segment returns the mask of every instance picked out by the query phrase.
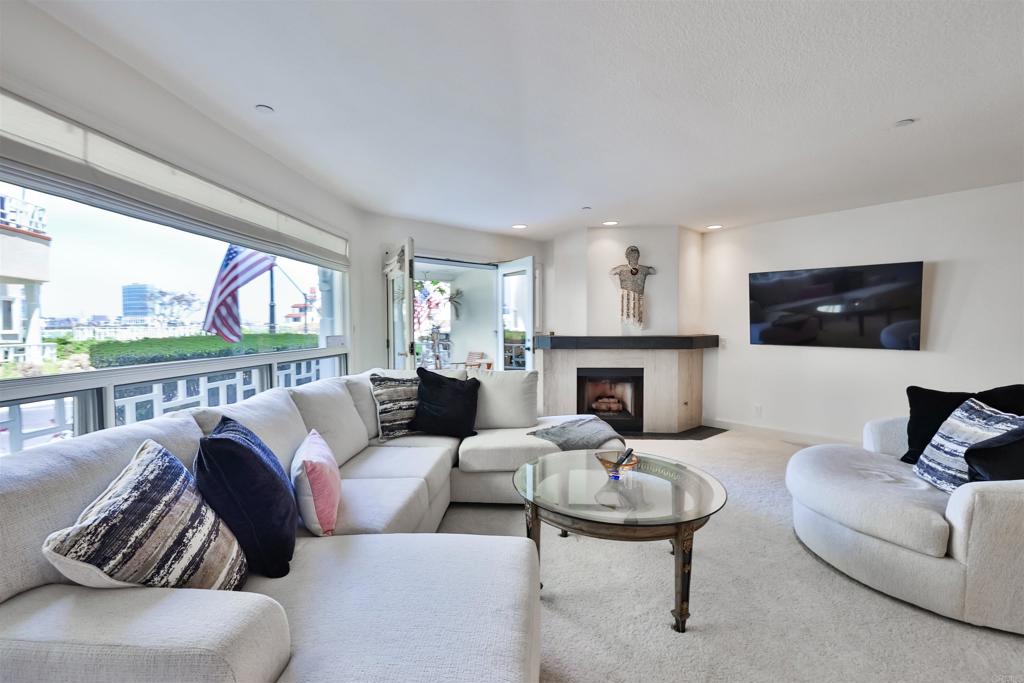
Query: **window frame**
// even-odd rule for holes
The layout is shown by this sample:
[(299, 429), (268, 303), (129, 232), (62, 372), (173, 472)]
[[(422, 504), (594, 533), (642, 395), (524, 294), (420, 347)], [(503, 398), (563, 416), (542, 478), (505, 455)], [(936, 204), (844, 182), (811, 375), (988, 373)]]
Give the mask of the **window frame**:
[[(0, 401), (0, 409), (5, 408), (20, 409), (24, 404), (49, 401), (57, 401), (68, 398), (73, 400), (71, 422), (76, 436), (97, 430), (102, 428), (101, 422), (99, 394), (97, 390), (63, 391), (31, 397), (26, 400), (6, 400)], [(9, 419), (2, 422), (11, 433), (11, 441), (33, 438), (55, 433), (51, 428), (46, 428), (25, 432), (19, 425), (20, 420)], [(19, 433), (14, 434), (16, 426)]]
[[(263, 392), (278, 386), (278, 365), (336, 357), (340, 373), (346, 372), (352, 336), (351, 285), (347, 237), (305, 221), (298, 222), (341, 238), (345, 243), (345, 253), (334, 252), (309, 242), (310, 251), (303, 250), (299, 241), (287, 239), (277, 243), (271, 230), (104, 172), (75, 158), (65, 156), (2, 135), (4, 148), (0, 160), (0, 181), (163, 226), (297, 260), (337, 272), (340, 294), (334, 306), (338, 318), (333, 335), (325, 335), (324, 347), (174, 361), (0, 380), (0, 408), (73, 395), (75, 399), (75, 435), (115, 426), (115, 387), (128, 384), (168, 381), (175, 378), (257, 367), (264, 373)], [(146, 154), (104, 136), (106, 140), (139, 154)], [(68, 125), (99, 135), (66, 118)], [(227, 188), (221, 188), (249, 201), (254, 201)], [(278, 211), (282, 220), (298, 221)], [(12, 321), (16, 326), (17, 313), (12, 310)], [(152, 160), (171, 166), (153, 156)]]
[[(329, 230), (315, 220), (300, 218), (221, 185), (0, 88), (0, 171), (8, 182), (164, 225), (337, 270), (349, 268), (350, 238), (341, 225)], [(146, 171), (159, 170), (166, 187), (146, 183)], [(182, 190), (181, 183), (191, 186), (191, 192)], [(219, 199), (210, 203), (210, 193)]]
[[(273, 255), (300, 260), (311, 265), (329, 269), (337, 273), (341, 292), (341, 298), (335, 305), (339, 320), (335, 327), (335, 334), (327, 335), (327, 345), (316, 348), (223, 357), (223, 359), (238, 359), (330, 349), (333, 351), (324, 355), (338, 355), (350, 353), (349, 342), (351, 338), (350, 297), (351, 278), (348, 266), (335, 263), (304, 253), (296, 253), (290, 249), (275, 250), (252, 240), (232, 238), (234, 244), (264, 251)], [(104, 201), (105, 194), (84, 194), (74, 191), (62, 181), (50, 187), (24, 183), (20, 176), (12, 176), (4, 159), (0, 159), (0, 181), (87, 205), (99, 209), (159, 224), (169, 228), (221, 241), (229, 238), (213, 229), (203, 231), (185, 228), (168, 219), (159, 221), (144, 214), (119, 210), (131, 200)], [(0, 388), (5, 388), (15, 383), (73, 375), (93, 374), (132, 368), (168, 366), (174, 363), (195, 363), (211, 359), (185, 360), (89, 371), (88, 373), (67, 373), (34, 378), (13, 378), (0, 381)], [(63, 188), (67, 190), (61, 194), (53, 190)], [(323, 356), (309, 355), (308, 360)], [(181, 216), (181, 221), (187, 221), (191, 220)]]
[[(4, 296), (0, 298), (0, 333), (7, 334), (18, 332), (17, 317), (15, 310), (15, 297)], [(9, 318), (9, 327), (5, 321), (4, 318)], [(6, 309), (10, 311), (9, 315), (5, 314)]]

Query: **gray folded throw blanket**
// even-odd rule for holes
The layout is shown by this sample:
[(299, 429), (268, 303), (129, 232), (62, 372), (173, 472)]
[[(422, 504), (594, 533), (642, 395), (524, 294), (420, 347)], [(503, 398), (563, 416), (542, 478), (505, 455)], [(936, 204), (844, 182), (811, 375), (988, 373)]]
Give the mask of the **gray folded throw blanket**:
[(597, 449), (610, 439), (617, 439), (625, 445), (623, 437), (616, 432), (606, 421), (596, 417), (588, 417), (570, 420), (557, 425), (530, 432), (528, 434), (553, 442), (561, 451)]

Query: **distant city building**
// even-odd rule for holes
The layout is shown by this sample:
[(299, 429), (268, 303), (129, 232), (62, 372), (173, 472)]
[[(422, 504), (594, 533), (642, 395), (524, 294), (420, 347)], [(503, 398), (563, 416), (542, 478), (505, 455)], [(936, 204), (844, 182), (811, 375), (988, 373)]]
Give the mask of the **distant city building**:
[(71, 328), (79, 323), (79, 319), (75, 317), (49, 317), (43, 319), (45, 329), (49, 330), (54, 329), (66, 329)]
[(146, 318), (154, 315), (156, 307), (155, 297), (156, 289), (153, 285), (137, 283), (122, 285), (122, 315), (126, 318)]
[(17, 362), (35, 365), (53, 357), (56, 346), (42, 342), (43, 325), (40, 300), (41, 286), (50, 280), (50, 250), (51, 238), (46, 232), (45, 210), (18, 197), (0, 194), (0, 362)]

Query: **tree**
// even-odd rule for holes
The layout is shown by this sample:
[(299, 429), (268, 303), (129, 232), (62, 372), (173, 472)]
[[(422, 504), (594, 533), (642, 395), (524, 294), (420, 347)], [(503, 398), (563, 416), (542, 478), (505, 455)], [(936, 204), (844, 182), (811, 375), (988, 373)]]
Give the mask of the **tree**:
[(153, 304), (154, 316), (164, 324), (174, 321), (182, 321), (202, 309), (206, 302), (194, 292), (175, 292), (167, 290), (155, 289), (149, 297), (149, 301)]

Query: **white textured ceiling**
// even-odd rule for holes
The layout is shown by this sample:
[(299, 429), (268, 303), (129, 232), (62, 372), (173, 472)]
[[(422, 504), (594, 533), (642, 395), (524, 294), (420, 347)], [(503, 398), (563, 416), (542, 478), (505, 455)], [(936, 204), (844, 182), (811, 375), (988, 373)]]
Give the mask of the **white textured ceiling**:
[[(1022, 2), (824, 2), (170, 2), (36, 2), (47, 12), (202, 111), (313, 180), (366, 208), (383, 213), (544, 239), (560, 230), (617, 218), (623, 224), (739, 225), (1019, 180), (1024, 174), (1024, 15)], [(256, 103), (272, 104), (278, 113), (263, 117), (252, 109)], [(918, 117), (917, 125), (895, 129), (895, 120)], [(530, 230), (512, 233), (512, 223), (528, 223)]]

